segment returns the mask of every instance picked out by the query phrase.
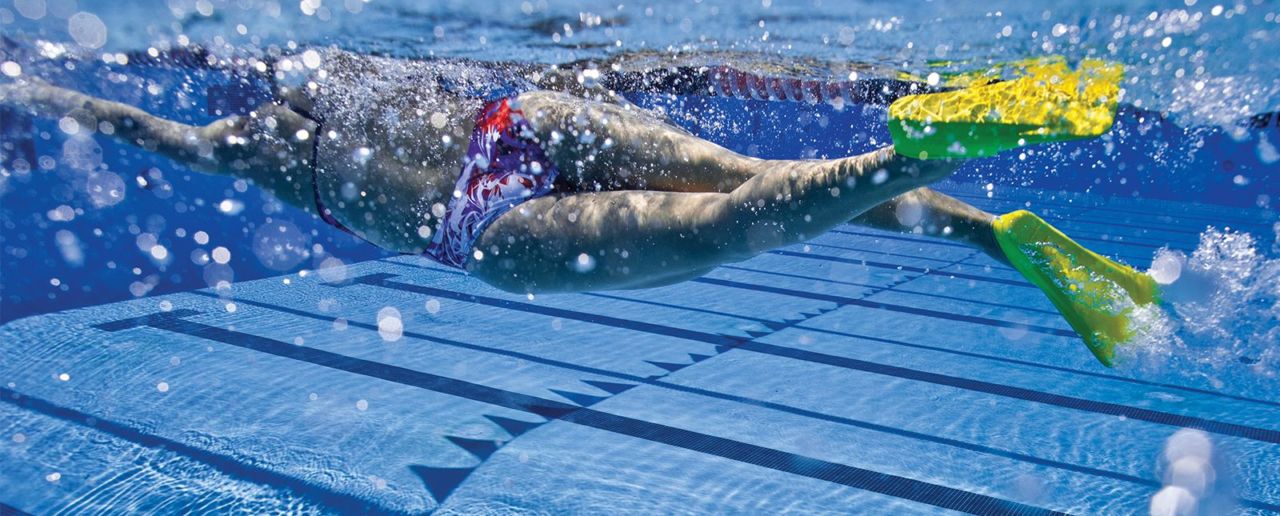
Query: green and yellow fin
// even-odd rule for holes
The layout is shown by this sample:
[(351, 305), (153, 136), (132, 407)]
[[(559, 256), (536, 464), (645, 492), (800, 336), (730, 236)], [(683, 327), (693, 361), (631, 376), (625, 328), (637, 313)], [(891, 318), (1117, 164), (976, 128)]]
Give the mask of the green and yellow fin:
[(1121, 65), (1094, 59), (1083, 60), (1073, 71), (1063, 58), (1034, 59), (997, 65), (983, 71), (953, 74), (946, 79), (948, 84), (967, 84), (971, 87), (945, 92), (907, 96), (897, 100), (888, 108), (889, 128), (897, 154), (923, 159), (987, 157), (1025, 145), (1097, 137), (1108, 131), (1113, 124), (1123, 73)]
[(1042, 290), (1075, 331), (1081, 335), (1091, 352), (1103, 365), (1112, 366), (1116, 347), (1132, 339), (1136, 331), (1131, 315), (1138, 306), (1156, 302), (1158, 297), (1157, 284), (1150, 276), (1099, 255), (1076, 243), (1032, 213), (1022, 210), (999, 216), (993, 225), (999, 245), (1015, 269)]

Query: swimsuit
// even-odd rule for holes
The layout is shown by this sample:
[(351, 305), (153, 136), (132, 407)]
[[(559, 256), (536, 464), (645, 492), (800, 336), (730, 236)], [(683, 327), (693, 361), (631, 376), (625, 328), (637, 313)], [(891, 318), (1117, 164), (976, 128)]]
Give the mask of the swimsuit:
[[(464, 269), (469, 256), (483, 257), (482, 251), (471, 252), (476, 241), (489, 224), (522, 202), (545, 195), (552, 191), (558, 172), (535, 138), (532, 128), (519, 109), (512, 109), (510, 99), (504, 98), (487, 103), (478, 114), (462, 169), (447, 207), (434, 232), (434, 237), (422, 254), (444, 265)], [(322, 220), (347, 233), (355, 234), (337, 220), (321, 200), (318, 177), (313, 179), (315, 205)]]
[[(477, 117), (464, 164), (448, 206), (424, 255), (444, 265), (463, 268), (477, 240), (489, 224), (522, 202), (545, 195), (551, 191), (558, 172), (534, 137), (532, 129), (520, 110), (511, 108), (509, 98), (487, 103)], [(477, 250), (473, 253), (478, 260), (483, 257), (483, 251)]]
[[(525, 78), (542, 67), (515, 63), (490, 63), (451, 59), (408, 60), (353, 54), (338, 49), (316, 49), (328, 74), (320, 76), (298, 62), (290, 67), (294, 72), (275, 82), (291, 88), (306, 98), (308, 106), (289, 106), (321, 126), (316, 134), (325, 134), (323, 127), (359, 127), (374, 123), (402, 127), (408, 133), (423, 121), (412, 113), (450, 112), (455, 100), (476, 101), (474, 105), (480, 108), (461, 169), (442, 213), (430, 213), (433, 226), (423, 255), (445, 265), (464, 269), (467, 260), (481, 254), (472, 249), (480, 235), (493, 221), (520, 203), (550, 192), (558, 173), (532, 135), (532, 129), (515, 104), (514, 97), (537, 86)], [(332, 199), (336, 192), (322, 193), (318, 176), (313, 179), (315, 207), (325, 222), (351, 234), (326, 206), (321, 197)], [(317, 166), (323, 155), (313, 155), (312, 173), (322, 177), (324, 168)], [(404, 108), (406, 98), (412, 98), (415, 109)], [(359, 132), (341, 137), (359, 140)], [(364, 146), (374, 147), (383, 142), (367, 141)], [(312, 151), (319, 153), (318, 137)], [(433, 203), (423, 199), (425, 210)]]

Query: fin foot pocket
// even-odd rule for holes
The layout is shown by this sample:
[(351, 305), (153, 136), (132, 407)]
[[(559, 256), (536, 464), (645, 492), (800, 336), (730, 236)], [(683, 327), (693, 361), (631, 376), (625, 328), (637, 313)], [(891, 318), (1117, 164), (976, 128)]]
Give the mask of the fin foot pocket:
[(999, 217), (993, 224), (998, 244), (1016, 270), (1042, 290), (1075, 331), (1081, 335), (1089, 349), (1102, 364), (1112, 366), (1116, 347), (1132, 339), (1136, 331), (1132, 317), (1135, 308), (1158, 301), (1157, 285), (1151, 277), (1132, 268), (1099, 255), (1081, 246), (1029, 211), (1019, 210)]

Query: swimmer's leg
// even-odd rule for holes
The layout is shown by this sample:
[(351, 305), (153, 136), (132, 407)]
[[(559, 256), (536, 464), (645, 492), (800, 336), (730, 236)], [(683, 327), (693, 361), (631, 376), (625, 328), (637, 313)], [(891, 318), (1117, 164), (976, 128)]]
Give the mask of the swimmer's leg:
[[(579, 98), (544, 92), (536, 92), (520, 96), (523, 109), (537, 129), (544, 141), (556, 142), (546, 146), (562, 171), (580, 190), (610, 190), (627, 189), (693, 192), (730, 192), (756, 175), (771, 170), (777, 162), (746, 157), (685, 132), (638, 109), (586, 101)], [(917, 225), (923, 233), (974, 245), (1000, 262), (1007, 261), (995, 240), (991, 225), (994, 215), (924, 187), (903, 194), (873, 208), (854, 219), (854, 223), (891, 231), (914, 232)], [(589, 143), (582, 142), (586, 131), (590, 131)]]
[(518, 96), (519, 105), (551, 159), (555, 162), (563, 180), (570, 182), (578, 191), (629, 190), (652, 190), (674, 192), (729, 192), (769, 167), (766, 161), (741, 155), (706, 140), (697, 137), (634, 106), (591, 101), (558, 92), (536, 91)]
[(769, 161), (772, 170), (755, 175), (728, 193), (636, 191), (587, 192), (533, 199), (502, 215), (483, 232), (475, 247), (484, 257), (467, 264), (474, 275), (497, 287), (516, 292), (544, 292), (636, 288), (679, 282), (722, 264), (744, 260), (762, 252), (802, 241), (824, 232), (885, 201), (949, 174), (955, 165), (944, 161), (923, 161), (896, 155), (890, 146), (865, 155), (838, 160), (816, 161)]
[[(688, 133), (637, 108), (594, 102), (557, 93), (534, 92), (520, 96), (521, 105), (563, 175), (579, 190), (617, 190), (624, 189), (684, 192), (730, 192), (758, 174), (773, 170), (780, 161), (763, 160), (744, 156)], [(992, 215), (953, 198), (925, 188), (919, 188), (883, 203), (854, 219), (854, 223), (895, 231), (913, 232), (918, 224), (924, 233), (975, 245), (998, 260), (1005, 261), (991, 231)], [(913, 209), (921, 214), (917, 222), (910, 217)]]
[(1061, 232), (1030, 212), (1020, 211), (995, 216), (926, 188), (921, 188), (899, 196), (855, 218), (852, 222), (882, 229), (911, 232), (918, 228), (925, 234), (938, 234), (939, 228), (952, 227), (952, 231), (938, 236), (973, 244), (993, 258), (1011, 266), (1042, 291), (1083, 339), (1090, 350), (1102, 364), (1111, 365), (1115, 359), (1117, 347), (1129, 341), (1141, 329), (1133, 316), (1135, 310), (1159, 300), (1160, 291), (1152, 278), (1128, 266), (1097, 254), (1073, 241)]
[(283, 201), (310, 210), (315, 209), (308, 162), (312, 159), (311, 145), (298, 139), (299, 130), (315, 131), (316, 124), (281, 106), (266, 104), (246, 116), (227, 117), (204, 126), (193, 126), (160, 118), (135, 107), (55, 86), (34, 78), (24, 78), (19, 81), (0, 85), (0, 102), (26, 108), (37, 115), (50, 118), (73, 117), (87, 130), (102, 132), (120, 141), (157, 153), (206, 173), (225, 175), (246, 179), (271, 192)]
[(975, 247), (997, 261), (1008, 264), (1008, 259), (997, 242), (993, 226), (996, 216), (959, 200), (925, 187), (921, 187), (889, 200), (852, 219), (851, 223), (879, 229), (937, 237), (968, 244)]

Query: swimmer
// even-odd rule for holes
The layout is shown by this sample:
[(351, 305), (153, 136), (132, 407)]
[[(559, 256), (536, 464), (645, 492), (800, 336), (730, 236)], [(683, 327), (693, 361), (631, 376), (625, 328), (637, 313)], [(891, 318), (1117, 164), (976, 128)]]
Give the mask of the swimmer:
[[(387, 250), (424, 256), (512, 293), (534, 293), (634, 289), (672, 284), (703, 275), (715, 267), (806, 240), (846, 222), (895, 231), (917, 231), (974, 246), (998, 261), (1014, 265), (1048, 293), (1105, 364), (1111, 360), (1111, 343), (1099, 340), (1082, 303), (1061, 305), (1050, 292), (1064, 289), (1051, 266), (1047, 281), (1028, 271), (1047, 267), (1019, 253), (1019, 234), (1036, 233), (1041, 243), (1053, 229), (1024, 211), (1003, 219), (926, 187), (954, 172), (960, 159), (925, 159), (896, 152), (892, 144), (859, 156), (825, 160), (766, 160), (741, 155), (693, 135), (622, 99), (618, 91), (710, 92), (741, 97), (886, 103), (902, 95), (932, 91), (926, 84), (874, 79), (836, 83), (775, 79), (756, 72), (647, 55), (623, 55), (597, 69), (581, 63), (557, 67), (451, 60), (410, 60), (360, 55), (334, 49), (318, 49), (274, 60), (267, 69), (277, 98), (242, 116), (231, 116), (201, 127), (165, 120), (124, 104), (95, 98), (26, 75), (0, 87), (0, 100), (48, 117), (88, 116), (115, 139), (150, 150), (204, 172), (246, 179), (286, 202)], [(1115, 263), (1103, 258), (1094, 267), (1104, 271)]]

